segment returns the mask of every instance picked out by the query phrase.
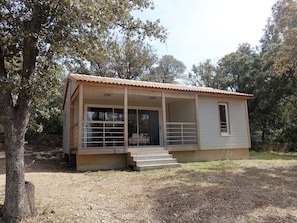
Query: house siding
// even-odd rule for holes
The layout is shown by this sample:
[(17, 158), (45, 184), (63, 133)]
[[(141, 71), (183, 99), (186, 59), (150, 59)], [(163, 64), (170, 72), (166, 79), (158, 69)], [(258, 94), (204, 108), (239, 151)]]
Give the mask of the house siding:
[[(198, 109), (199, 113), (200, 133), (201, 150), (225, 149), (249, 148), (249, 139), (248, 126), (246, 117), (245, 100), (240, 100), (224, 98), (199, 97)], [(220, 129), (220, 125), (218, 105), (219, 102), (224, 102), (228, 103), (229, 119), (231, 134), (227, 136), (221, 136)]]
[(195, 122), (195, 109), (194, 100), (189, 100), (185, 99), (185, 100), (178, 101), (176, 102), (170, 103), (168, 107), (169, 109), (169, 121), (167, 118), (167, 121), (176, 122)]
[(69, 150), (70, 146), (69, 144), (70, 132), (70, 117), (69, 113), (70, 111), (69, 92), (67, 92), (65, 105), (63, 113), (63, 153), (65, 154), (69, 154)]

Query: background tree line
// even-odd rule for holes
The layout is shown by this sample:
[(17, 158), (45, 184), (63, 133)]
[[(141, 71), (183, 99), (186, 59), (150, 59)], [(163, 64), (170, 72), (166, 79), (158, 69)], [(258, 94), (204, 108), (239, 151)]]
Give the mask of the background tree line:
[[(226, 55), (217, 62), (213, 62), (209, 59), (192, 66), (191, 72), (185, 74), (186, 67), (183, 63), (170, 55), (165, 55), (159, 59), (152, 46), (143, 40), (124, 36), (118, 41), (109, 43), (109, 50), (103, 53), (86, 54), (83, 59), (65, 59), (64, 66), (71, 72), (130, 79), (171, 83), (180, 82), (197, 86), (204, 86), (233, 91), (253, 94), (254, 98), (248, 102), (252, 142), (253, 149), (261, 149), (263, 144), (289, 143), (288, 150), (296, 150), (297, 136), (297, 83), (296, 79), (297, 53), (297, 13), (296, 0), (283, 0), (276, 2), (272, 9), (272, 15), (268, 20), (259, 46), (253, 47), (248, 43), (241, 43), (236, 51)], [(46, 133), (61, 133), (62, 126), (60, 117), (63, 86), (63, 78), (59, 81), (56, 89), (60, 89), (55, 99), (47, 100), (46, 111), (35, 110), (31, 123), (31, 132), (42, 130)]]
[(192, 66), (192, 71), (189, 75), (189, 80), (193, 85), (210, 87), (253, 94), (254, 98), (248, 102), (249, 109), (250, 123), (253, 149), (263, 149), (262, 144), (273, 144), (288, 143), (287, 149), (296, 151), (297, 135), (297, 33), (297, 2), (293, 0), (282, 0), (276, 2), (272, 9), (272, 16), (268, 19), (263, 36), (260, 41), (260, 45), (254, 48), (247, 43), (240, 44), (235, 52), (226, 55), (216, 63), (212, 63), (210, 59)]

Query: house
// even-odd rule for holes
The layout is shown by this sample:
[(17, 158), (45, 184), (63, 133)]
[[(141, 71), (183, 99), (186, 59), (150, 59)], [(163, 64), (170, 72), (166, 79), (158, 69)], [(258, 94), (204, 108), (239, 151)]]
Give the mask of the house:
[(198, 161), (247, 158), (249, 154), (250, 142), (250, 135), (247, 105), (247, 100), (252, 98), (252, 95), (241, 93), (225, 91), (206, 87), (199, 87), (121, 79), (75, 74), (69, 74), (67, 83), (63, 107), (64, 128), (63, 133), (63, 151), (76, 166), (77, 170), (120, 169), (130, 166), (140, 170), (142, 169), (166, 166), (175, 166), (179, 163)]

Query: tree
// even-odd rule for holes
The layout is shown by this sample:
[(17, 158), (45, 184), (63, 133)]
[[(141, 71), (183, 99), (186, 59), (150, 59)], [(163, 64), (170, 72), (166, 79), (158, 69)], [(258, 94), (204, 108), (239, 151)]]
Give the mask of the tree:
[(150, 69), (156, 61), (158, 57), (154, 53), (151, 46), (141, 41), (128, 38), (125, 38), (122, 42), (114, 46), (114, 49), (110, 56), (108, 67), (109, 71), (108, 72), (110, 76), (114, 77), (118, 77), (124, 79), (138, 79), (142, 76), (148, 74)]
[(245, 43), (244, 44), (240, 44), (236, 52), (231, 53), (226, 55), (221, 59), (220, 59), (218, 63), (218, 67), (216, 79), (218, 88), (228, 90), (239, 92), (252, 93), (253, 91), (255, 78), (261, 69), (261, 61), (260, 56), (249, 44)]
[[(296, 35), (294, 36), (296, 25), (296, 1), (286, 0), (276, 1), (272, 9), (272, 17), (268, 19), (261, 42), (261, 60), (263, 65), (261, 70), (261, 74), (256, 77), (256, 90), (253, 102), (255, 111), (251, 115), (252, 129), (262, 131), (261, 141), (265, 143), (290, 141), (296, 133), (296, 127), (295, 123), (297, 111), (295, 104), (296, 102), (297, 83), (296, 74), (296, 52)], [(293, 41), (295, 37), (295, 42)]]
[(201, 62), (197, 65), (193, 65), (192, 68), (192, 72), (194, 73), (189, 73), (189, 77), (188, 77), (191, 84), (195, 86), (199, 86), (212, 87), (217, 88), (215, 79), (216, 75), (216, 65), (212, 64), (210, 59), (208, 59), (204, 62)]
[(135, 19), (130, 13), (134, 10), (139, 10), (153, 7), (152, 3), (148, 0), (133, 1), (127, 0), (118, 1), (86, 0), (77, 1), (73, 0), (43, 0), (39, 1), (31, 0), (2, 0), (0, 6), (0, 111), (1, 109), (0, 120), (4, 130), (6, 163), (6, 180), (4, 210), (3, 216), (6, 222), (20, 222), (23, 217), (27, 216), (25, 201), (24, 152), (24, 139), (33, 105), (48, 92), (52, 80), (56, 74), (52, 72), (61, 61), (83, 61), (86, 55), (105, 54), (106, 45), (115, 41), (115, 36), (120, 34), (141, 39), (152, 37), (164, 40), (167, 32), (159, 25), (159, 21), (154, 22), (148, 21), (144, 22), (139, 19)]
[(276, 59), (274, 65), (275, 72), (280, 75), (290, 71), (294, 71), (294, 74), (297, 78), (297, 4), (296, 0), (282, 0), (277, 2), (274, 8), (274, 20), (276, 27), (276, 31), (281, 39), (281, 43), (278, 50), (276, 55)]
[(185, 72), (186, 68), (186, 66), (180, 61), (174, 58), (173, 56), (169, 55), (165, 55), (157, 61), (157, 66), (152, 68), (149, 74), (142, 77), (142, 80), (146, 80), (151, 81), (165, 83), (174, 83), (175, 79), (179, 77)]

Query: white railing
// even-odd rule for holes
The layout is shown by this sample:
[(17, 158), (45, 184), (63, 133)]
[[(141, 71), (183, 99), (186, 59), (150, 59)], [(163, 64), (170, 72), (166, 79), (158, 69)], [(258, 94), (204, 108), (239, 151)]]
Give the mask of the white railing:
[(111, 147), (124, 146), (124, 122), (122, 121), (87, 121), (89, 122), (84, 122), (83, 132), (83, 136), (82, 140), (83, 148), (98, 147)]
[(179, 122), (167, 122), (166, 124), (167, 144), (168, 145), (188, 145), (197, 144), (197, 140), (196, 125), (195, 123)]

